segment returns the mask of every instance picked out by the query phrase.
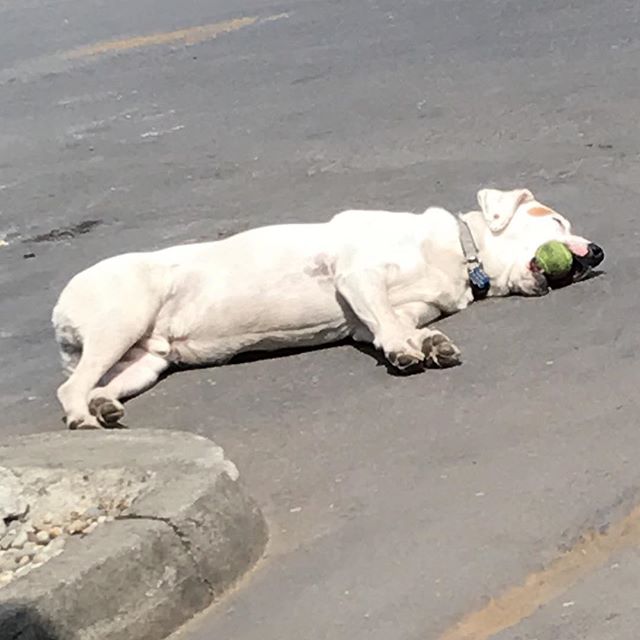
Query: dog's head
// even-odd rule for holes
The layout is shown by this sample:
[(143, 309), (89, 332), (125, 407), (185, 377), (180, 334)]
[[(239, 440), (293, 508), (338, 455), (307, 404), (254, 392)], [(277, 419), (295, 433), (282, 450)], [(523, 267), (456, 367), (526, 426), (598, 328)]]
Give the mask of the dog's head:
[[(573, 234), (571, 224), (565, 217), (537, 201), (528, 189), (504, 191), (495, 189), (481, 189), (476, 196), (482, 212), (468, 214), (467, 221), (471, 223), (475, 234), (480, 233), (478, 241), (484, 266), (492, 280), (492, 295), (503, 295), (517, 293), (527, 295), (545, 295), (551, 287), (570, 283), (582, 279), (603, 261), (604, 252), (598, 245), (582, 237)], [(550, 241), (560, 241), (566, 245), (574, 257), (571, 272), (562, 282), (549, 282), (537, 265), (534, 256), (539, 246)]]

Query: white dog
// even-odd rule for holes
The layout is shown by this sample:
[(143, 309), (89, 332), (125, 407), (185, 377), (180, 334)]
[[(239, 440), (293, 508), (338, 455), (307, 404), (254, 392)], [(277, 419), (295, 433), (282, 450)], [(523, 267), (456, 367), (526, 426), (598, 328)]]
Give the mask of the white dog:
[(126, 254), (106, 259), (75, 276), (61, 293), (52, 318), (65, 370), (71, 377), (57, 390), (69, 429), (116, 426), (125, 412), (120, 400), (147, 390), (170, 365), (222, 364), (241, 352), (323, 344), (346, 338), (373, 343), (398, 370), (421, 365), (447, 367), (460, 363), (460, 351), (445, 335), (426, 326), (441, 315), (461, 311), (477, 296), (540, 295), (548, 291), (548, 282), (533, 258), (537, 247), (550, 240), (564, 241), (574, 255), (573, 280), (601, 262), (603, 250), (581, 237), (575, 236), (567, 219), (536, 201), (530, 191), (484, 189), (478, 192), (479, 210), (457, 217), (440, 208), (429, 208), (422, 214), (351, 210), (340, 213), (326, 223), (281, 225), (258, 228), (215, 242), (179, 246), (152, 252)]

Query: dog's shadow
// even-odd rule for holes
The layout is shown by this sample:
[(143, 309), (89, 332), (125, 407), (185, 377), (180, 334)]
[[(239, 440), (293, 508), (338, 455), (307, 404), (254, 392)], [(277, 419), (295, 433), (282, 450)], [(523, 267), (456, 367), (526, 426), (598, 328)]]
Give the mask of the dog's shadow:
[(385, 368), (388, 375), (393, 377), (404, 378), (414, 376), (423, 372), (428, 368), (437, 368), (435, 367), (428, 367), (421, 364), (401, 370), (393, 366), (386, 358), (383, 352), (377, 349), (372, 345), (365, 343), (360, 343), (353, 341), (345, 342), (361, 353), (367, 355), (376, 361), (376, 366)]
[(159, 376), (158, 381), (162, 381), (174, 373), (185, 371), (217, 368), (221, 366), (228, 367), (249, 364), (257, 362), (285, 359), (306, 353), (312, 353), (340, 347), (350, 347), (369, 357), (375, 361), (377, 366), (381, 366), (385, 368), (388, 374), (394, 377), (405, 377), (415, 375), (423, 371), (423, 367), (411, 368), (407, 370), (398, 370), (389, 363), (383, 353), (370, 344), (359, 342), (347, 338), (336, 342), (324, 345), (301, 347), (286, 348), (270, 351), (258, 351), (239, 354), (222, 365), (210, 365), (206, 364), (185, 366), (173, 365)]
[(598, 270), (594, 269), (586, 273), (583, 277), (578, 280), (574, 282), (570, 277), (562, 279), (556, 281), (552, 281), (549, 283), (550, 289), (554, 290), (563, 289), (569, 286), (576, 285), (580, 285), (580, 284), (599, 277), (607, 274), (604, 270)]

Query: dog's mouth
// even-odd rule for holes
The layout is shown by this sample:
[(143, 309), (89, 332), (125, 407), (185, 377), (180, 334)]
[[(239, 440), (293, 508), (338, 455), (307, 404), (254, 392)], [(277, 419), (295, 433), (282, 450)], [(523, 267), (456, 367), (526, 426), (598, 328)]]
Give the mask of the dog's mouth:
[(530, 269), (535, 274), (543, 275), (551, 288), (560, 288), (583, 280), (589, 277), (592, 272), (603, 260), (605, 256), (603, 249), (594, 243), (590, 243), (586, 249), (576, 250), (569, 246), (571, 252), (573, 257), (571, 268), (567, 273), (559, 277), (553, 277), (542, 271), (535, 258), (530, 261)]

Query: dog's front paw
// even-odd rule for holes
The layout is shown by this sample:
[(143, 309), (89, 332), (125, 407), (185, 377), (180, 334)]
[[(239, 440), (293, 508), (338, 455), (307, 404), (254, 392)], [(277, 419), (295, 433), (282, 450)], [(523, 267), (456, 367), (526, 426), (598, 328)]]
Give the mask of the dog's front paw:
[(386, 345), (385, 351), (385, 355), (390, 364), (397, 370), (404, 371), (412, 369), (421, 365), (425, 359), (425, 354), (410, 340), (400, 341)]
[(425, 363), (428, 368), (446, 368), (455, 366), (461, 364), (461, 352), (449, 338), (441, 333), (437, 332), (427, 337), (424, 341), (421, 349), (426, 357)]

